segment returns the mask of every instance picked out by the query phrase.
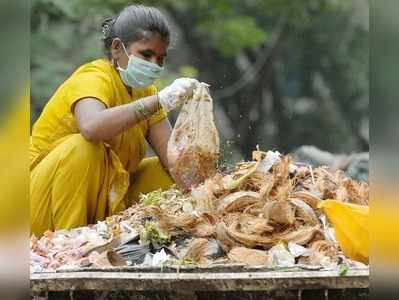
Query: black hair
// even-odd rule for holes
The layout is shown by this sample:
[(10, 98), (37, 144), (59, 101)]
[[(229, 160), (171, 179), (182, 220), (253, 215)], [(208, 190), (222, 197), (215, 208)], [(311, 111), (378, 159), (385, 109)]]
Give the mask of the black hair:
[(169, 40), (170, 36), (170, 31), (168, 21), (158, 8), (141, 5), (130, 5), (122, 10), (118, 16), (106, 19), (102, 24), (104, 51), (108, 58), (111, 58), (111, 49), (112, 41), (116, 38), (120, 38), (126, 47), (130, 43), (147, 38), (151, 38), (157, 32), (164, 40)]

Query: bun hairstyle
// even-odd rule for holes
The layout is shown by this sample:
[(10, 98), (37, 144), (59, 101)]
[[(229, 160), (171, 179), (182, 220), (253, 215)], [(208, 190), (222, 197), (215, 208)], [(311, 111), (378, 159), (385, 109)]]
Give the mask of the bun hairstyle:
[(102, 24), (103, 39), (104, 51), (108, 58), (111, 58), (111, 49), (112, 41), (116, 38), (120, 38), (126, 47), (130, 43), (149, 38), (158, 33), (165, 40), (169, 41), (170, 37), (170, 28), (166, 18), (157, 8), (140, 5), (132, 5), (123, 9), (118, 16), (106, 19)]

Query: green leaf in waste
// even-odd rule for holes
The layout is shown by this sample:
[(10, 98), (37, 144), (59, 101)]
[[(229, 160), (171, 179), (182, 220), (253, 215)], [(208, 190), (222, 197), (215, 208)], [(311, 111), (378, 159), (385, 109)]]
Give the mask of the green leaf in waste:
[(158, 189), (158, 190), (151, 192), (147, 194), (140, 194), (140, 205), (142, 206), (146, 206), (157, 205), (163, 198), (161, 189)]
[(346, 275), (348, 270), (348, 266), (345, 264), (340, 264), (338, 267), (338, 272), (339, 276), (344, 276)]

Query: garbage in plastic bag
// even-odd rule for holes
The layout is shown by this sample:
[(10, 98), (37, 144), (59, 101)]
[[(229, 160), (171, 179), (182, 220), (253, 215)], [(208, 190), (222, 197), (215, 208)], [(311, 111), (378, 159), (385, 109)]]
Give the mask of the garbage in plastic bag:
[(347, 203), (339, 202), (335, 200), (325, 200), (320, 203), (318, 207), (322, 208), (328, 219), (332, 224), (334, 228), (336, 237), (341, 248), (345, 255), (351, 259), (365, 263), (368, 263), (369, 259), (369, 207)]
[(141, 264), (144, 260), (146, 254), (150, 252), (150, 245), (148, 244), (126, 244), (114, 249), (114, 251), (125, 259), (133, 264)]
[(219, 138), (213, 117), (213, 104), (209, 92), (208, 85), (204, 83), (198, 83), (194, 91), (193, 99), (188, 101), (183, 105), (175, 125), (168, 143), (167, 155), (170, 165), (170, 172), (177, 185), (182, 188), (187, 190), (191, 187), (199, 184), (216, 174), (219, 151)]

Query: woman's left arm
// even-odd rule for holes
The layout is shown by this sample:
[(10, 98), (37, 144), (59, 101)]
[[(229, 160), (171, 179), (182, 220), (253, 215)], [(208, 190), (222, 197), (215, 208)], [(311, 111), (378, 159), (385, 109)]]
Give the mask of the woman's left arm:
[(169, 172), (169, 166), (167, 156), (167, 145), (172, 132), (172, 128), (168, 118), (166, 118), (155, 124), (150, 127), (147, 135), (147, 139), (151, 146), (158, 156), (164, 168)]

